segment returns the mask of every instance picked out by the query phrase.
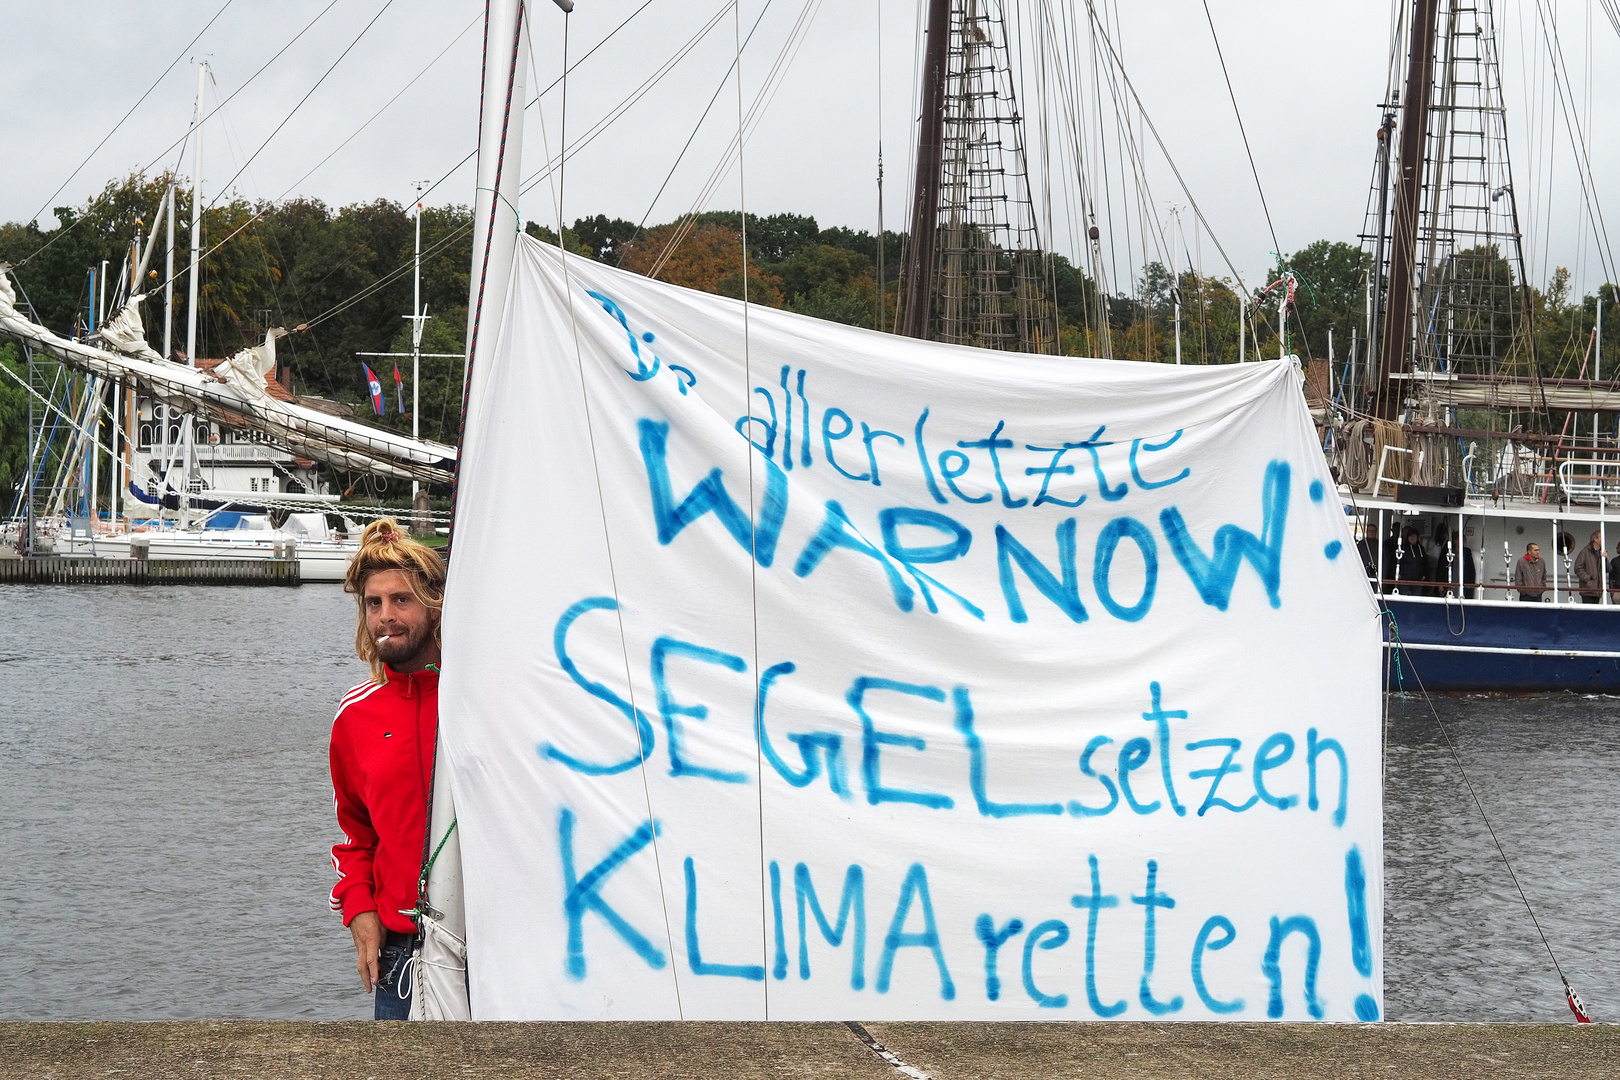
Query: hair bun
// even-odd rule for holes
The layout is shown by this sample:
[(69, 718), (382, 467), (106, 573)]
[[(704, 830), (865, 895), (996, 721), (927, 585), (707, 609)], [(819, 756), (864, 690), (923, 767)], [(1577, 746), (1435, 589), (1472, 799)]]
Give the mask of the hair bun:
[(395, 519), (384, 517), (375, 520), (366, 525), (361, 537), (362, 548), (384, 544), (395, 543), (405, 539)]

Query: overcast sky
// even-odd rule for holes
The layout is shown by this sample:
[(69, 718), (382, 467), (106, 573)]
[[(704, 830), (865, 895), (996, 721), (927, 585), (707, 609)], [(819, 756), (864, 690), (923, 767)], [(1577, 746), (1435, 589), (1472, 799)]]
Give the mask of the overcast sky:
[[(192, 0), (140, 5), (102, 0), (49, 4), (4, 0), (0, 58), (0, 220), (50, 219), (52, 206), (81, 204), (113, 177), (178, 164), (197, 84), (196, 57), (213, 65), (208, 107), (231, 98), (205, 132), (204, 191), (212, 198), (227, 184), (249, 199), (314, 196), (336, 205), (382, 197), (409, 201), (414, 180), (442, 181), (429, 201), (471, 203), (472, 166), (454, 167), (475, 147), (483, 4), (474, 0)], [(905, 228), (918, 0), (741, 0), (742, 33), (765, 13), (743, 59), (744, 101), (752, 101), (803, 12), (814, 17), (745, 152), (746, 204), (755, 213), (790, 211), (814, 215), (821, 225), (876, 229), (879, 117), (886, 165), (885, 226)], [(1389, 56), (1390, 0), (1284, 4), (1208, 0), (1280, 243), (1287, 252), (1320, 238), (1355, 241), (1362, 222)], [(666, 221), (696, 205), (737, 123), (736, 88), (727, 85), (656, 203), (654, 199), (733, 59), (733, 18), (723, 0), (655, 0), (570, 77), (567, 125), (571, 144), (673, 58), (718, 13), (722, 17), (645, 96), (569, 161), (562, 213)], [(1273, 247), (1200, 0), (1140, 0), (1120, 5), (1118, 45), (1130, 77), (1213, 231), (1247, 281), (1259, 285)], [(1521, 208), (1529, 222), (1531, 276), (1564, 264), (1586, 290), (1602, 280), (1563, 123), (1528, 130), (1527, 117), (1553, 106), (1544, 49), (1534, 35), (1537, 0), (1499, 3), (1504, 74)], [(1555, 7), (1567, 66), (1577, 94), (1590, 93), (1590, 154), (1600, 207), (1620, 212), (1620, 42), (1595, 0), (1564, 0)], [(601, 40), (646, 0), (578, 0), (568, 37), (574, 59)], [(562, 68), (564, 16), (546, 0), (534, 0), (535, 68), (543, 85)], [(528, 117), (526, 177), (560, 136), (561, 95), (554, 91)], [(1147, 169), (1157, 213), (1187, 202), (1158, 151), (1148, 150)], [(522, 199), (525, 218), (554, 221), (550, 184), (540, 181)], [(735, 210), (742, 198), (733, 168), (701, 208)], [(1186, 231), (1205, 272), (1225, 274), (1210, 239)], [(155, 82), (157, 86), (126, 121), (119, 120)]]

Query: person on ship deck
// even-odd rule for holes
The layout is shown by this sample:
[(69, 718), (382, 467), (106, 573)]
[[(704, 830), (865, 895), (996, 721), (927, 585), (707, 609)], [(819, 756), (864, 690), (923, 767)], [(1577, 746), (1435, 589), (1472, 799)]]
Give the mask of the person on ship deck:
[(1588, 546), (1582, 548), (1574, 561), (1574, 574), (1579, 584), (1582, 602), (1589, 604), (1601, 603), (1604, 572), (1604, 557), (1601, 532), (1592, 532)]
[(1518, 591), (1518, 599), (1523, 602), (1540, 602), (1546, 587), (1547, 572), (1545, 563), (1540, 556), (1540, 546), (1532, 541), (1527, 545), (1525, 555), (1514, 564), (1513, 584)]

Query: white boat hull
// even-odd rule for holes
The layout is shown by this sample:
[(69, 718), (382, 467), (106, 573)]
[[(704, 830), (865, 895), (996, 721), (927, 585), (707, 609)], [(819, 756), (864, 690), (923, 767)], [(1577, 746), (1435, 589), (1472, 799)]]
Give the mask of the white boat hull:
[[(175, 533), (153, 531), (132, 535), (147, 540), (149, 560), (226, 559), (270, 559), (278, 557), (277, 543), (270, 533), (242, 534)], [(341, 582), (345, 577), (349, 561), (358, 550), (358, 544), (327, 541), (300, 541), (294, 549), (300, 564), (300, 579), (306, 582)], [(131, 558), (131, 534), (113, 534), (92, 539), (84, 536), (59, 538), (56, 545), (58, 554), (78, 557)]]

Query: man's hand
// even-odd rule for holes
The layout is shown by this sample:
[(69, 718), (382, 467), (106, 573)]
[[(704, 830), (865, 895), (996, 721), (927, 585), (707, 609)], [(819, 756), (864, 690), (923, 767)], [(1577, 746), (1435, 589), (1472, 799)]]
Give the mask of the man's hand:
[(357, 953), (357, 968), (365, 991), (370, 994), (378, 980), (378, 961), (380, 949), (385, 937), (385, 932), (376, 911), (358, 913), (351, 921), (349, 925)]

